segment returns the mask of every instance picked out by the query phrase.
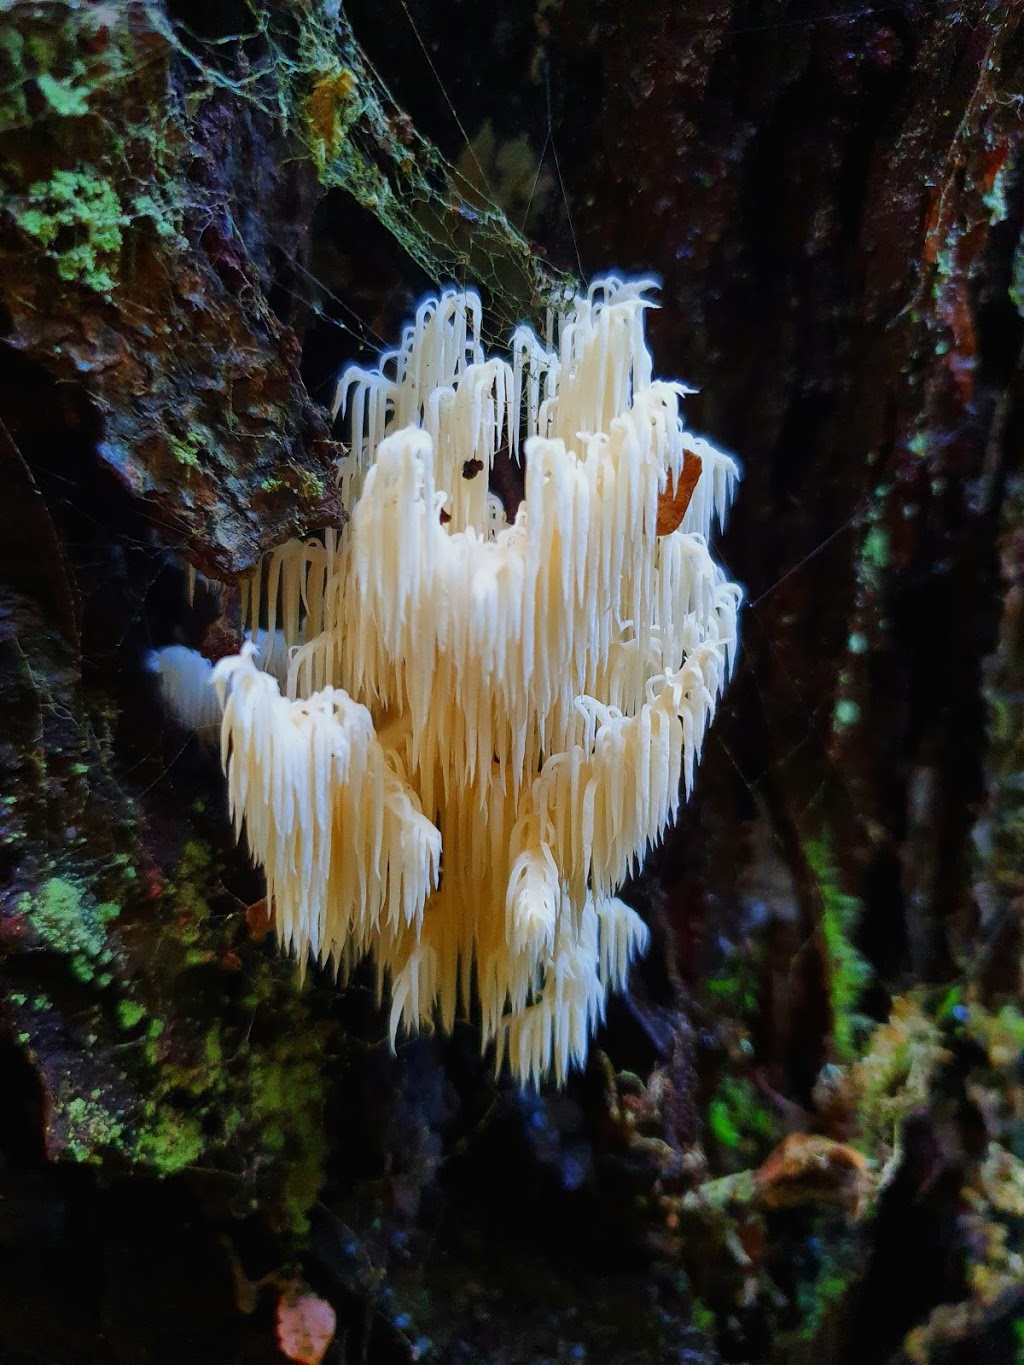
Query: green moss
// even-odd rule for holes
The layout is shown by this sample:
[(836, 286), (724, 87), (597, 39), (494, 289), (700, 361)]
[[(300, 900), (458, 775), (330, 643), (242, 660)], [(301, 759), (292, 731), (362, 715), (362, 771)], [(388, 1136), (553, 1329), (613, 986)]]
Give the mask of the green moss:
[(311, 500), (323, 499), (327, 490), (324, 480), (312, 470), (303, 470), (299, 471), (289, 468), (281, 475), (270, 475), (261, 480), (259, 486), (261, 492), (267, 494), (294, 490), (297, 482), (299, 492), (305, 498)]
[(726, 1075), (721, 1080), (708, 1111), (709, 1127), (716, 1141), (722, 1146), (732, 1151), (742, 1151), (744, 1158), (754, 1158), (779, 1138), (777, 1117), (764, 1104), (756, 1087), (746, 1076)]
[(831, 1240), (830, 1252), (822, 1262), (816, 1276), (800, 1282), (797, 1293), (800, 1315), (800, 1327), (794, 1335), (794, 1341), (810, 1345), (823, 1333), (828, 1333), (830, 1320), (843, 1311), (849, 1296), (863, 1271), (863, 1249), (857, 1237), (847, 1232)]
[(205, 1041), (205, 1059), (207, 1066), (216, 1069), (221, 1065), (223, 1058), (223, 1052), (221, 1044), (220, 1033), (218, 1027), (208, 1031)]
[(941, 1001), (936, 1011), (936, 1020), (941, 1023), (947, 1023), (955, 1018), (955, 1012), (961, 1007), (963, 998), (963, 988), (959, 983), (948, 989)]
[(60, 169), (49, 180), (34, 182), (11, 210), (18, 227), (38, 242), (55, 263), (59, 276), (67, 281), (80, 283), (104, 295), (113, 290), (123, 242), (122, 230), (127, 221), (118, 194), (111, 184), (80, 169), (68, 170)]
[(146, 1105), (131, 1144), (132, 1158), (149, 1165), (160, 1175), (171, 1175), (201, 1160), (212, 1166), (238, 1163), (264, 1185), (264, 1200), (285, 1233), (300, 1242), (307, 1230), (308, 1212), (322, 1184), (326, 1145), (322, 1132), (321, 1107), (322, 1076), (316, 1041), (303, 1026), (298, 997), (290, 998), (277, 994), (275, 1008), (295, 1023), (294, 1033), (279, 1020), (273, 1041), (254, 1047), (239, 1022), (216, 1020), (209, 1024), (200, 1047), (176, 1061), (162, 1055), (156, 1071), (157, 1093)]
[(308, 1225), (308, 1214), (323, 1184), (327, 1147), (323, 1130), (322, 1103), (322, 1064), (318, 1053), (316, 1036), (308, 1036), (285, 1040), (274, 1051), (260, 1059), (251, 1071), (253, 1118), (256, 1128), (283, 1157), (280, 1201), (282, 1225), (294, 1236), (303, 1237)]
[(724, 1100), (719, 1098), (711, 1101), (708, 1110), (708, 1122), (710, 1130), (715, 1140), (724, 1147), (731, 1149), (739, 1148), (741, 1141), (741, 1135), (734, 1123), (727, 1104)]
[(998, 1011), (986, 1010), (977, 1005), (972, 1005), (967, 1013), (966, 1033), (984, 1048), (991, 1066), (998, 1071), (1014, 1067), (1024, 1055), (1024, 1015), (1015, 1004), (1004, 1003)]
[(763, 953), (759, 944), (753, 951), (737, 952), (730, 955), (716, 974), (704, 983), (709, 1009), (734, 1038), (706, 1113), (708, 1130), (718, 1147), (743, 1162), (753, 1160), (779, 1136), (775, 1114), (764, 1106), (758, 1091), (746, 1074), (752, 1050), (744, 1033), (757, 1018), (761, 1007), (760, 983), (763, 966)]
[(717, 1016), (727, 1015), (744, 1022), (754, 1019), (758, 1014), (760, 1003), (759, 990), (760, 952), (756, 950), (752, 953), (733, 952), (724, 960), (719, 968), (704, 984), (704, 989)]
[(136, 1001), (124, 999), (120, 1001), (117, 1008), (118, 1022), (121, 1028), (129, 1031), (135, 1028), (145, 1016), (146, 1012), (143, 1006)]
[(208, 442), (193, 434), (183, 438), (169, 434), (167, 439), (172, 455), (182, 464), (197, 471), (203, 469), (199, 454), (208, 447)]
[(188, 842), (175, 868), (162, 910), (175, 929), (161, 945), (162, 1000), (145, 1008), (133, 998), (120, 1001), (116, 1014), (121, 1028), (144, 1028), (137, 1053), (149, 1073), (145, 1103), (123, 1121), (122, 1153), (164, 1177), (197, 1165), (232, 1171), (251, 1184), (265, 1208), (298, 1247), (306, 1233), (308, 1212), (322, 1182), (326, 1147), (322, 1129), (322, 1070), (319, 1035), (309, 1020), (305, 994), (300, 990), (292, 964), (252, 954), (245, 964), (246, 990), (236, 998), (229, 976), (206, 978), (202, 993), (175, 991), (172, 984), (198, 960), (217, 963), (238, 929), (235, 920), (213, 912), (222, 894), (219, 868), (206, 843)]
[(716, 1319), (714, 1312), (698, 1297), (694, 1297), (691, 1306), (691, 1320), (695, 1328), (704, 1333), (710, 1333), (715, 1329)]
[(127, 237), (135, 223), (145, 219), (161, 238), (178, 238), (184, 194), (175, 177), (181, 125), (147, 100), (148, 73), (157, 71), (150, 51), (140, 67), (139, 33), (135, 26), (112, 25), (104, 7), (60, 4), (40, 9), (25, 6), (18, 32), (10, 20), (0, 26), (0, 63), (9, 74), (0, 91), (0, 125), (5, 131), (32, 126), (35, 143), (54, 167), (49, 178), (28, 183), (29, 174), (38, 172), (38, 160), (24, 160), (16, 142), (4, 160), (8, 206), (16, 223), (54, 263), (60, 278), (107, 296), (115, 290), (124, 258), (130, 260)]
[(817, 885), (821, 903), (821, 930), (828, 967), (833, 1043), (837, 1057), (852, 1061), (857, 1055), (856, 1039), (866, 1024), (856, 1008), (869, 978), (869, 968), (851, 941), (861, 914), (860, 900), (842, 891), (827, 840), (809, 840), (805, 849), (808, 864)]
[(119, 906), (110, 902), (98, 903), (73, 879), (53, 877), (43, 882), (35, 896), (27, 893), (22, 897), (21, 908), (28, 916), (45, 944), (66, 958), (75, 976), (82, 982), (95, 982), (102, 986), (109, 984), (111, 975), (106, 969), (115, 958), (107, 943), (107, 926), (119, 913)]
[(151, 1104), (146, 1107), (143, 1126), (137, 1141), (136, 1157), (163, 1177), (175, 1175), (198, 1162), (206, 1146), (199, 1123), (196, 1119), (158, 1104)]

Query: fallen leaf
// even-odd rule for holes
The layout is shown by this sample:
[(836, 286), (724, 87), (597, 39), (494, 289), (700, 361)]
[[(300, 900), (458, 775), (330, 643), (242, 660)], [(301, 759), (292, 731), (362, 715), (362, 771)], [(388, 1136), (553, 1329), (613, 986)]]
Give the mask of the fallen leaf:
[(686, 512), (696, 485), (702, 471), (702, 463), (699, 457), (691, 451), (685, 451), (684, 464), (674, 489), (667, 488), (659, 497), (658, 501), (656, 535), (660, 537), (666, 536), (678, 528)]
[(336, 1313), (331, 1305), (311, 1292), (295, 1284), (284, 1287), (278, 1301), (276, 1312), (276, 1333), (278, 1344), (283, 1354), (298, 1365), (319, 1365), (334, 1335), (336, 1327)]
[(796, 1133), (787, 1136), (773, 1151), (755, 1173), (755, 1184), (759, 1203), (766, 1208), (786, 1208), (825, 1203), (844, 1207), (857, 1218), (864, 1206), (871, 1187), (871, 1176), (865, 1157), (854, 1148), (819, 1135)]
[(272, 919), (266, 898), (261, 899), (246, 906), (245, 911), (245, 917), (250, 936), (253, 940), (258, 942), (263, 939), (272, 927)]

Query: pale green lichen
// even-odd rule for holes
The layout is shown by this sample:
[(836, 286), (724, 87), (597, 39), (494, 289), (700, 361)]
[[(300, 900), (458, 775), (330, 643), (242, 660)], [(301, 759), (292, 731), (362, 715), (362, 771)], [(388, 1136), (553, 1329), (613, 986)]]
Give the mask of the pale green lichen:
[(175, 238), (178, 246), (183, 249), (187, 246), (187, 240), (179, 237), (178, 226), (178, 214), (171, 203), (166, 202), (167, 192), (159, 198), (148, 192), (135, 196), (131, 202), (132, 217), (149, 219), (158, 235), (165, 238)]
[(55, 113), (63, 117), (76, 117), (84, 115), (89, 112), (88, 87), (75, 85), (73, 78), (56, 78), (48, 72), (41, 72), (36, 79), (37, 87)]
[(60, 1116), (66, 1126), (66, 1152), (71, 1159), (83, 1164), (100, 1164), (106, 1151), (122, 1149), (125, 1133), (125, 1124), (104, 1105), (98, 1092), (94, 1091), (87, 1097), (79, 1095), (66, 1101), (60, 1108)]
[(304, 497), (311, 499), (322, 499), (326, 492), (326, 486), (323, 478), (310, 469), (300, 471), (299, 478), (300, 489)]
[(28, 916), (45, 945), (65, 957), (74, 975), (83, 983), (94, 982), (101, 987), (110, 984), (114, 955), (107, 942), (107, 926), (119, 913), (119, 906), (109, 902), (97, 902), (76, 882), (67, 878), (55, 876), (43, 882), (36, 893), (23, 895), (20, 907)]
[(71, 1097), (55, 1097), (54, 1114), (64, 1127), (64, 1153), (71, 1161), (87, 1165), (101, 1165), (111, 1158), (146, 1166), (161, 1177), (176, 1175), (197, 1161), (206, 1147), (198, 1121), (169, 1107), (161, 1101), (147, 1100), (137, 1116), (122, 1115), (100, 1087), (95, 1087), (87, 1095), (77, 1094)]
[(833, 729), (837, 732), (848, 729), (857, 723), (861, 716), (861, 708), (857, 702), (849, 698), (843, 697), (836, 702), (833, 712)]
[(1013, 161), (1007, 161), (1000, 166), (993, 177), (991, 183), (984, 191), (982, 196), (983, 202), (989, 211), (989, 223), (993, 226), (1005, 220), (1009, 214), (1007, 191), (1013, 172)]
[(100, 293), (107, 294), (114, 288), (116, 271), (123, 243), (123, 229), (127, 222), (118, 194), (110, 183), (79, 170), (60, 169), (49, 180), (34, 182), (12, 209), (14, 219), (20, 229), (39, 242), (53, 260), (61, 279), (82, 284)]

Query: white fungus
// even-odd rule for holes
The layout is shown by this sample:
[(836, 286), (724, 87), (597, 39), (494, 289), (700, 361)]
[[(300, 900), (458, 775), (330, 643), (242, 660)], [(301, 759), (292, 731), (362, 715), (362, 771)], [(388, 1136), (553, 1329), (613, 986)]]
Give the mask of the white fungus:
[[(371, 371), (352, 366), (341, 376), (337, 405), (349, 418), (351, 438), (339, 479), (352, 519), (344, 532), (284, 545), (268, 556), (243, 593), (246, 622), (253, 634), (264, 624), (281, 686), (250, 645), (212, 670), (223, 707), (222, 746), (234, 819), (266, 877), (278, 937), (304, 963), (309, 956), (343, 974), (368, 955), (391, 990), (391, 1033), (452, 1023), (476, 991), (484, 1040), (523, 1082), (564, 1077), (583, 1062), (609, 990), (625, 987), (629, 963), (647, 945), (647, 927), (615, 893), (676, 814), (734, 657), (740, 591), (713, 561), (706, 545), (713, 521), (723, 519), (737, 474), (733, 461), (685, 430), (679, 413), (685, 386), (655, 381), (643, 331), (650, 281), (599, 280), (552, 323), (550, 348), (523, 326), (513, 335), (512, 362), (484, 356), (477, 294), (450, 290), (421, 304), (399, 347)], [(501, 449), (525, 453), (525, 497), (510, 526), (487, 480)], [(671, 497), (688, 457), (700, 461), (700, 476), (680, 526), (657, 535), (659, 498)], [(279, 663), (281, 637), (292, 650), (286, 673)]]

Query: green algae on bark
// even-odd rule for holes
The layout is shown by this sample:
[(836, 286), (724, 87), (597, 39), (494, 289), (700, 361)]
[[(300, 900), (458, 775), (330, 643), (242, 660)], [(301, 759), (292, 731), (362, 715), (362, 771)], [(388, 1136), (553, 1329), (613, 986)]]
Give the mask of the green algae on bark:
[(250, 566), (261, 551), (311, 526), (337, 523), (342, 516), (330, 467), (335, 453), (324, 411), (310, 400), (299, 372), (299, 341), (270, 303), (282, 244), (266, 236), (267, 219), (230, 207), (255, 189), (266, 207), (288, 203), (304, 216), (288, 226), (300, 273), (314, 204), (325, 188), (342, 189), (382, 221), (418, 265), (437, 281), (473, 274), (491, 293), (492, 311), (511, 323), (540, 314), (566, 280), (546, 268), (496, 207), (483, 203), (409, 124), (363, 58), (346, 18), (309, 2), (252, 7), (251, 29), (215, 50), (176, 27), (158, 0), (125, 8), (70, 0), (18, 0), (0, 12), (0, 48), (11, 71), (0, 99), (0, 195), (7, 215), (0, 227), (0, 302), (11, 318), (7, 343), (86, 392), (102, 423), (99, 455), (134, 495), (147, 501), (168, 542), (209, 572), (227, 576)]
[[(6, 213), (0, 232), (0, 301), (10, 319), (6, 342), (87, 394), (101, 421), (100, 456), (134, 495), (146, 499), (170, 544), (182, 547), (202, 567), (228, 574), (248, 566), (262, 549), (286, 536), (341, 517), (329, 468), (334, 452), (322, 411), (311, 402), (298, 372), (298, 342), (268, 304), (267, 243), (246, 237), (241, 220), (227, 210), (234, 164), (221, 145), (231, 118), (244, 138), (267, 140), (273, 180), (266, 193), (290, 194), (304, 171), (289, 150), (288, 134), (253, 99), (226, 89), (217, 72), (189, 54), (162, 6), (152, 0), (131, 7), (19, 0), (0, 13), (0, 46), (8, 65), (0, 115), (0, 194)], [(280, 479), (280, 491), (260, 498), (258, 517), (251, 506), (252, 489), (272, 476)]]
[(0, 843), (10, 868), (0, 891), (0, 1031), (35, 1075), (42, 1106), (42, 1147), (50, 1160), (89, 1165), (109, 1174), (131, 1171), (165, 1177), (203, 1170), (205, 1179), (220, 1181), (227, 1204), (237, 1211), (256, 1203), (287, 1245), (300, 1245), (310, 1207), (321, 1182), (326, 1141), (322, 1130), (327, 1038), (292, 967), (251, 944), (234, 900), (223, 888), (216, 854), (199, 836), (191, 837), (161, 868), (143, 846), (143, 809), (114, 782), (113, 756), (102, 742), (97, 698), (80, 687), (73, 649), (40, 621), (37, 608), (0, 594), (0, 776), (6, 794), (0, 816)]

